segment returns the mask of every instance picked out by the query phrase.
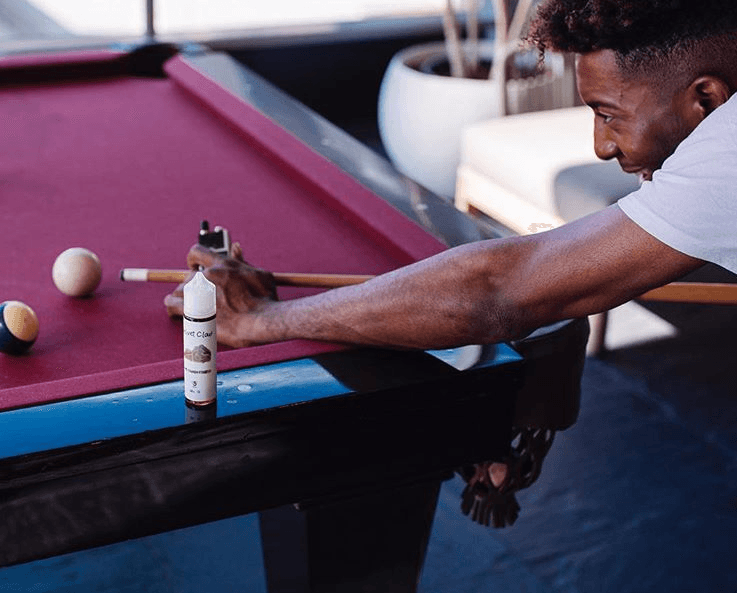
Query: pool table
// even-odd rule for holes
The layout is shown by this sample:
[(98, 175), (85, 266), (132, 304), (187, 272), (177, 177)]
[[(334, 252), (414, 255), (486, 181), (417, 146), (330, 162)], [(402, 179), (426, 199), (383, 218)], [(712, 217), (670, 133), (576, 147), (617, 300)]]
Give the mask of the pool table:
[[(450, 205), (403, 177), (378, 155), (226, 55), (193, 46), (148, 45), (71, 53), (13, 56), (0, 59), (0, 184), (3, 196), (0, 277), (0, 300), (21, 300), (33, 308), (41, 321), (39, 339), (25, 355), (0, 357), (0, 566), (12, 565), (247, 513), (259, 512), (269, 591), (414, 591), (417, 584), (440, 485), (460, 465), (502, 458), (508, 453), (513, 427), (568, 428), (576, 419), (588, 324), (576, 319), (543, 328), (519, 342), (428, 352), (393, 351), (300, 341), (242, 349), (218, 349), (218, 390), (216, 406), (188, 408), (183, 397), (182, 321), (168, 318), (162, 302), (171, 285), (120, 282), (117, 271), (123, 267), (180, 268), (203, 219), (227, 227), (251, 263), (272, 271), (378, 274), (436, 253), (449, 246), (494, 236)], [(61, 250), (76, 246), (89, 248), (100, 257), (104, 278), (92, 297), (72, 298), (61, 294), (51, 282), (51, 265)], [(293, 298), (317, 289), (283, 287), (278, 298)]]

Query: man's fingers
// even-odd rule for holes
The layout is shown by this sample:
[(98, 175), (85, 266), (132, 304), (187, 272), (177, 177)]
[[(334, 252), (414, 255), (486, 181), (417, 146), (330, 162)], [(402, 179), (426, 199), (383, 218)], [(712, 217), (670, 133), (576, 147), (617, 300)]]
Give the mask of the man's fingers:
[(245, 262), (243, 255), (242, 247), (239, 242), (234, 242), (231, 246), (230, 252), (230, 256), (235, 259), (241, 262)]
[(181, 317), (183, 314), (183, 297), (176, 294), (169, 294), (165, 297), (164, 302), (167, 312), (170, 317)]

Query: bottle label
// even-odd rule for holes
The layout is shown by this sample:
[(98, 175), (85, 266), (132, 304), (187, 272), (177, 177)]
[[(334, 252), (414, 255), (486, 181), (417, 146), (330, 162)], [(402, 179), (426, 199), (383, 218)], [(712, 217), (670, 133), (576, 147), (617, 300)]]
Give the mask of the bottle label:
[(203, 405), (215, 401), (217, 376), (216, 367), (216, 357), (217, 345), (214, 316), (205, 320), (193, 319), (185, 316), (183, 322), (184, 366), (184, 386), (186, 399), (198, 405)]

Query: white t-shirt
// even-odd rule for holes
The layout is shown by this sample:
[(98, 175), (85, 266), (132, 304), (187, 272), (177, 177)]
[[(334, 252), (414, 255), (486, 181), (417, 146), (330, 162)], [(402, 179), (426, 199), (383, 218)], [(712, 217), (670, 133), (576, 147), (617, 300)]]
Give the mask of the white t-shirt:
[(717, 264), (737, 274), (737, 95), (733, 95), (729, 101), (715, 110), (679, 145), (675, 151), (653, 175), (652, 181), (647, 181), (637, 190), (619, 200), (618, 204), (625, 214), (648, 233), (682, 253)]

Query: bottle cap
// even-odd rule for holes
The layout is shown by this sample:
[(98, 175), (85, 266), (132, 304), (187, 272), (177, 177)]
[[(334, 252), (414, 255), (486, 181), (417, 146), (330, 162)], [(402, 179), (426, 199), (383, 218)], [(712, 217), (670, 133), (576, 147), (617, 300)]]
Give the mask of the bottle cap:
[(216, 313), (216, 286), (205, 277), (200, 270), (184, 287), (184, 296), (183, 311), (185, 316), (199, 319), (213, 317)]

